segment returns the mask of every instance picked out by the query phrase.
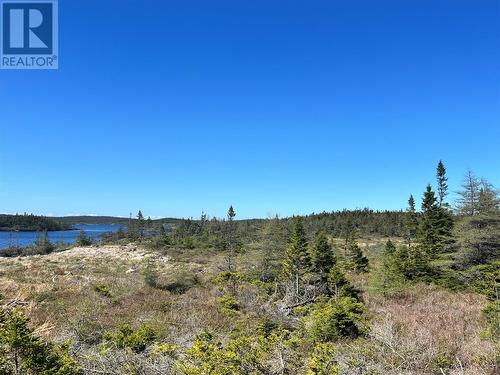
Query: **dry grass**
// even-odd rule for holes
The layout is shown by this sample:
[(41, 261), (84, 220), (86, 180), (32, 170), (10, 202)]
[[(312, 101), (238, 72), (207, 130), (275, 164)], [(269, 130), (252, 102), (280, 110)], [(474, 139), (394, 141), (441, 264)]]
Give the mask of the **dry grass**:
[(436, 373), (457, 374), (493, 374), (497, 371), (495, 359), (495, 347), (492, 342), (480, 340), (480, 334), (483, 326), (481, 311), (485, 304), (485, 299), (477, 294), (452, 292), (433, 286), (422, 284), (407, 288), (400, 296), (388, 299), (375, 296), (365, 295), (366, 304), (375, 318), (372, 324), (370, 335), (374, 342), (379, 344), (376, 360), (387, 369), (392, 369), (393, 373), (430, 374)]
[[(120, 367), (139, 366), (135, 373), (168, 373), (172, 361), (166, 358), (151, 362), (142, 355), (127, 356), (117, 352), (112, 359), (98, 353), (96, 347), (102, 340), (102, 333), (125, 323), (137, 326), (145, 322), (153, 322), (157, 328), (160, 341), (185, 348), (202, 329), (209, 329), (227, 338), (236, 326), (250, 330), (261, 316), (272, 313), (261, 290), (250, 284), (242, 285), (238, 299), (241, 304), (241, 318), (230, 319), (218, 307), (216, 301), (222, 294), (218, 287), (208, 281), (218, 272), (222, 257), (205, 250), (172, 251), (167, 253), (150, 253), (136, 245), (76, 248), (60, 253), (22, 258), (0, 258), (0, 293), (7, 302), (16, 300), (28, 302), (26, 310), (39, 334), (57, 341), (72, 338), (79, 356), (86, 366), (105, 372), (109, 363)], [(385, 298), (372, 292), (365, 292), (363, 296), (372, 319), (367, 337), (338, 344), (336, 359), (342, 366), (344, 374), (497, 374), (493, 343), (479, 339), (482, 326), (481, 311), (485, 302), (482, 297), (471, 293), (457, 293), (426, 285), (418, 285), (407, 289), (397, 297)], [(158, 274), (159, 287), (152, 287), (146, 284), (141, 271), (148, 256), (152, 259)], [(164, 287), (176, 281), (180, 275), (191, 275), (200, 281), (179, 292)], [(384, 241), (370, 240), (360, 244), (370, 256), (376, 255)], [(246, 253), (240, 260), (241, 267), (256, 268), (253, 253)], [(366, 275), (357, 275), (351, 279), (357, 287), (367, 291)], [(103, 286), (110, 294), (99, 293), (95, 285)]]
[[(215, 297), (211, 291), (198, 287), (187, 291), (186, 295), (179, 295), (147, 286), (144, 282), (141, 270), (145, 257), (153, 257), (160, 280), (167, 280), (179, 270), (196, 274), (202, 279), (206, 265), (190, 262), (174, 263), (168, 255), (151, 254), (134, 246), (104, 246), (98, 247), (75, 248), (68, 251), (49, 255), (20, 258), (0, 258), (0, 293), (7, 302), (15, 300), (28, 302), (27, 311), (34, 325), (47, 327), (42, 333), (49, 338), (61, 339), (61, 332), (65, 332), (65, 336), (80, 340), (92, 340), (92, 330), (112, 329), (123, 323), (138, 324), (145, 321), (153, 320), (166, 324), (173, 337), (182, 339), (190, 331), (190, 337), (204, 326), (217, 325), (217, 311), (214, 301)], [(110, 291), (110, 296), (104, 296), (95, 291), (94, 285), (103, 285)]]

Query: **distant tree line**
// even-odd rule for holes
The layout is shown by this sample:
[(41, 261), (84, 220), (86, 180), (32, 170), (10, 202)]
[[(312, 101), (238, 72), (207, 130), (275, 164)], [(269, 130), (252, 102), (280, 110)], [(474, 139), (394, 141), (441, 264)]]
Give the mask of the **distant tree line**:
[(0, 215), (0, 231), (50, 231), (67, 230), (71, 229), (71, 225), (63, 223), (48, 217), (24, 213), (25, 214), (6, 215), (4, 214)]

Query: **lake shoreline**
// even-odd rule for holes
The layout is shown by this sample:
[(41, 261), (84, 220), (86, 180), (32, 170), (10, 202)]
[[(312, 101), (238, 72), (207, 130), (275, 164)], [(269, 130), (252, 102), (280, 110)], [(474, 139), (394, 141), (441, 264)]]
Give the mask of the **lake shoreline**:
[(50, 242), (54, 244), (60, 243), (69, 244), (74, 242), (82, 230), (84, 231), (85, 235), (95, 241), (99, 241), (104, 233), (115, 232), (124, 226), (117, 224), (113, 225), (93, 224), (73, 224), (72, 229), (56, 230), (0, 230), (0, 251), (9, 248), (21, 248), (33, 246), (42, 234), (46, 232)]

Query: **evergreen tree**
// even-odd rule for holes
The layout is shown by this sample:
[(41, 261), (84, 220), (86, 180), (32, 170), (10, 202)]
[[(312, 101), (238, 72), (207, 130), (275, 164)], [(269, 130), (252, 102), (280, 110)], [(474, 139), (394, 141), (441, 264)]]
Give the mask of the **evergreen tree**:
[(368, 258), (365, 256), (355, 240), (351, 238), (347, 246), (346, 261), (346, 268), (358, 272), (366, 272), (368, 265)]
[(405, 278), (405, 274), (408, 257), (408, 249), (405, 245), (401, 250), (398, 250), (392, 241), (388, 240), (385, 245), (382, 255), (382, 272), (381, 276), (382, 280), (382, 287), (384, 292), (398, 288)]
[(286, 247), (286, 239), (283, 235), (285, 231), (278, 216), (270, 217), (267, 221), (264, 232), (264, 236), (263, 247), (259, 261), (260, 277), (260, 281), (267, 282), (274, 280), (277, 276), (276, 269), (278, 269), (277, 265), (281, 264), (283, 251)]
[(40, 254), (48, 254), (54, 251), (55, 247), (51, 242), (48, 236), (48, 231), (44, 231), (39, 234), (37, 239), (33, 245), (35, 253)]
[(418, 217), (416, 211), (415, 205), (415, 201), (413, 195), (409, 195), (407, 213), (408, 214), (406, 222), (406, 232), (407, 236), (408, 246), (412, 246), (411, 245), (417, 233), (418, 229)]
[(236, 215), (232, 205), (228, 209), (227, 215), (226, 228), (226, 246), (225, 244), (227, 254), (226, 259), (227, 267), (227, 271), (231, 272), (235, 271), (234, 259), (235, 255), (235, 233), (234, 219)]
[(438, 187), (437, 192), (438, 190), (438, 201), (439, 207), (443, 207), (446, 206), (445, 199), (448, 194), (448, 187), (446, 173), (446, 169), (442, 161), (440, 160), (437, 166), (437, 172), (436, 172)]
[(319, 275), (321, 281), (326, 281), (328, 273), (334, 265), (336, 261), (331, 245), (329, 243), (327, 235), (324, 231), (319, 231), (315, 237), (313, 244), (311, 248), (311, 256), (313, 271)]
[(35, 335), (28, 325), (28, 319), (18, 310), (6, 311), (0, 310), (0, 374), (13, 375), (31, 374), (50, 375), (80, 375), (83, 373), (69, 353), (69, 349), (67, 345), (57, 346), (51, 343), (45, 342)]
[[(405, 251), (401, 251), (396, 258), (399, 263), (403, 268), (406, 279), (411, 280), (415, 280), (424, 278), (431, 274), (430, 257), (425, 248), (419, 245), (417, 246), (413, 246)], [(406, 262), (403, 261), (406, 259)]]
[(408, 247), (402, 246), (397, 247), (389, 240), (386, 244), (382, 253), (383, 287), (385, 291), (398, 289), (405, 280), (416, 280), (424, 278), (432, 272), (429, 264), (429, 258), (427, 254), (420, 245)]
[(294, 220), (292, 233), (289, 245), (285, 252), (285, 257), (283, 267), (284, 275), (294, 282), (294, 293), (297, 300), (300, 294), (300, 285), (302, 277), (310, 268), (311, 263), (308, 252), (308, 246), (306, 234), (302, 218), (299, 217)]
[(358, 245), (356, 241), (356, 230), (354, 226), (350, 220), (348, 220), (345, 225), (343, 229), (344, 235), (344, 251), (345, 265), (346, 269), (351, 270), (358, 272), (366, 272), (368, 264), (368, 259), (364, 256), (362, 251)]
[(86, 236), (84, 231), (82, 230), (80, 230), (79, 234), (76, 239), (75, 242), (77, 246), (79, 246), (83, 247), (92, 245), (92, 239)]
[(438, 237), (437, 232), (436, 221), (438, 205), (434, 192), (429, 184), (423, 197), (422, 206), (422, 218), (419, 229), (419, 241), (421, 246), (426, 250), (428, 254), (436, 254), (437, 252)]
[(344, 240), (344, 257), (347, 257), (348, 248), (351, 243), (355, 240), (356, 234), (356, 229), (351, 220), (349, 218), (344, 224), (342, 228), (342, 233)]
[(144, 217), (141, 210), (139, 210), (137, 215), (136, 218), (137, 229), (139, 237), (142, 238), (144, 233), (144, 229), (145, 223)]
[(235, 259), (238, 245), (237, 246), (236, 239), (235, 226), (234, 219), (236, 214), (231, 204), (228, 210), (227, 215), (225, 235), (225, 244), (226, 258), (225, 256), (226, 267), (225, 271), (226, 271), (228, 277), (230, 292), (232, 296), (236, 296), (237, 290), (238, 277), (236, 273), (236, 263)]
[(358, 292), (349, 282), (339, 266), (335, 264), (330, 270), (328, 274), (328, 285), (329, 293), (337, 298), (344, 297), (350, 297), (358, 299)]
[(450, 214), (446, 208), (440, 207), (435, 195), (435, 194), (430, 185), (428, 185), (423, 197), (422, 206), (422, 219), (419, 228), (419, 244), (429, 257), (433, 258), (444, 250), (446, 246), (452, 242), (452, 235), (453, 221)]

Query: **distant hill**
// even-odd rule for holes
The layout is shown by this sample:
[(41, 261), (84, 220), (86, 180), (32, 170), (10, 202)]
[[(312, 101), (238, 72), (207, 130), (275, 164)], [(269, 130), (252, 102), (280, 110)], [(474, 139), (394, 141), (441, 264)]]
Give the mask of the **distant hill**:
[(122, 224), (124, 225), (129, 222), (129, 218), (124, 218), (108, 216), (66, 216), (62, 217), (54, 217), (54, 219), (60, 222), (72, 225), (77, 224)]
[(4, 214), (0, 214), (0, 231), (50, 231), (67, 230), (72, 229), (71, 223), (65, 223), (53, 218), (44, 217), (26, 213), (24, 214), (8, 215)]
[[(134, 218), (132, 219), (120, 217), (106, 216), (66, 216), (64, 217), (54, 217), (53, 219), (62, 223), (71, 225), (78, 224), (120, 224), (126, 226), (130, 221), (134, 222), (137, 220)], [(182, 219), (168, 218), (163, 218), (161, 219), (153, 220), (154, 223), (170, 224), (174, 224), (180, 221)]]

